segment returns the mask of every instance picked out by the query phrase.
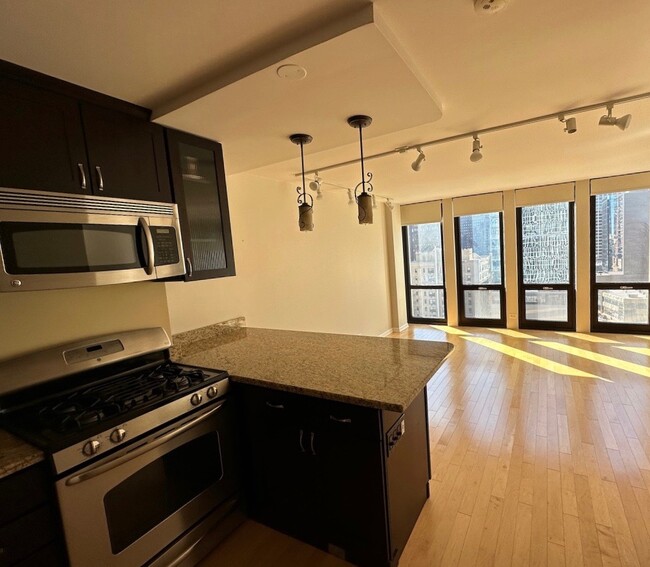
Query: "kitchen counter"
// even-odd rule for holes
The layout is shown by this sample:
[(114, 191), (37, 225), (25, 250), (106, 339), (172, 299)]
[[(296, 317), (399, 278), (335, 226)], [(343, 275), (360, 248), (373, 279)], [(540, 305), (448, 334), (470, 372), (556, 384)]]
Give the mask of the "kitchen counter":
[(40, 450), (23, 441), (2, 429), (0, 429), (0, 479), (26, 468), (43, 460), (45, 455)]
[(403, 412), (422, 390), (453, 348), (450, 343), (399, 339), (264, 329), (224, 325), (215, 325), (174, 337), (173, 359), (197, 366), (228, 370), (233, 381), (385, 410)]

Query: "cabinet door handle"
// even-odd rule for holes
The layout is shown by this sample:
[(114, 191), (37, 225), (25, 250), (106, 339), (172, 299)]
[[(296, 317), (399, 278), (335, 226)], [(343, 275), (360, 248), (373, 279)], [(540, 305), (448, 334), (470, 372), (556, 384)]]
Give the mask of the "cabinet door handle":
[(329, 418), (331, 420), (340, 423), (352, 423), (352, 419), (350, 418), (338, 418), (332, 415), (330, 415)]
[(266, 405), (271, 408), (276, 409), (280, 409), (284, 410), (285, 408), (286, 407), (282, 404), (274, 404), (270, 402), (266, 401)]
[(190, 257), (186, 258), (186, 263), (188, 270), (188, 276), (190, 279), (193, 275), (193, 269), (191, 261)]
[(314, 432), (310, 432), (310, 444), (311, 454), (315, 456), (316, 454), (314, 446), (314, 442), (315, 434)]
[(300, 449), (302, 453), (305, 453), (305, 449), (303, 443), (303, 431), (304, 430), (300, 429), (299, 436), (299, 443)]
[(99, 191), (103, 191), (104, 189), (104, 182), (103, 177), (100, 166), (96, 166), (95, 168), (97, 173), (98, 181), (98, 187)]
[(86, 175), (85, 174), (84, 166), (82, 163), (78, 163), (78, 168), (80, 172), (81, 178), (81, 188), (85, 190), (87, 187)]

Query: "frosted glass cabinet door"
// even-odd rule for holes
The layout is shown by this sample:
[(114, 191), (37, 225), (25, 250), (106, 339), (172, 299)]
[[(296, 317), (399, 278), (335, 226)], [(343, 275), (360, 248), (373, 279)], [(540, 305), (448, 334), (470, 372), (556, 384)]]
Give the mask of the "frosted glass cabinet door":
[(222, 149), (220, 143), (168, 129), (166, 135), (175, 202), (178, 204), (186, 263), (186, 281), (235, 275), (235, 270)]

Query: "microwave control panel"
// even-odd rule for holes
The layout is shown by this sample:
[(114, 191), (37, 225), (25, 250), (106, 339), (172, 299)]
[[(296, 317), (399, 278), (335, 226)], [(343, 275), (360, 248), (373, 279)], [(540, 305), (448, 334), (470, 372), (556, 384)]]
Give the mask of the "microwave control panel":
[(178, 264), (179, 260), (179, 253), (175, 228), (169, 227), (152, 226), (151, 230), (155, 251), (155, 265), (158, 266)]

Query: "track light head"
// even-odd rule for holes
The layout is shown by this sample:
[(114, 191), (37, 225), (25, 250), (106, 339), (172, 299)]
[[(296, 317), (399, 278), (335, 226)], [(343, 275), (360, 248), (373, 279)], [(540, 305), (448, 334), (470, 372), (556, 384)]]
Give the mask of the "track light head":
[(613, 109), (613, 105), (609, 104), (607, 107), (607, 115), (602, 115), (599, 121), (599, 125), (610, 126), (617, 126), (621, 131), (625, 130), (629, 127), (631, 120), (631, 114), (625, 115), (619, 118), (617, 118), (612, 115)]
[(565, 124), (564, 132), (571, 134), (575, 133), (577, 130), (577, 123), (575, 117), (565, 118), (564, 114), (560, 114), (558, 117), (559, 121)]
[(481, 160), (483, 156), (481, 152), (482, 146), (478, 136), (474, 134), (473, 139), (473, 148), (472, 152), (470, 156), (470, 161), (475, 163)]
[(388, 208), (388, 209), (392, 211), (394, 208), (394, 204), (392, 200), (390, 199), (386, 199), (385, 204)]
[(350, 205), (354, 205), (355, 203), (356, 202), (351, 188), (347, 188), (348, 200), (348, 204)]
[(417, 172), (418, 171), (420, 171), (422, 163), (426, 160), (426, 157), (424, 153), (419, 146), (417, 147), (416, 147), (418, 154), (417, 158), (415, 160), (411, 165), (412, 169)]
[(310, 190), (318, 192), (320, 192), (321, 187), (321, 183), (322, 181), (317, 172), (316, 171), (315, 175), (315, 179), (310, 182), (309, 185)]

